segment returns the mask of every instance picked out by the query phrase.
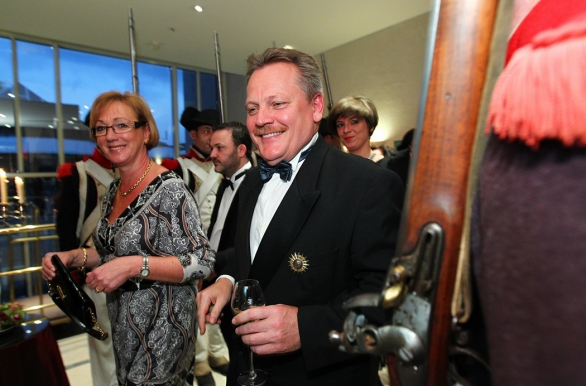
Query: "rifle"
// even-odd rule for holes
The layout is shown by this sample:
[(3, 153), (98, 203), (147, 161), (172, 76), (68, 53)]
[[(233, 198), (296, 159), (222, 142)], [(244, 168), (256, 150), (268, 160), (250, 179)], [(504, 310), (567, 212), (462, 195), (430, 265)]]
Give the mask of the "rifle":
[(222, 78), (220, 58), (220, 51), (217, 32), (214, 32), (215, 52), (216, 67), (217, 77), (218, 95), (219, 101), (219, 107), (221, 122), (225, 122), (225, 115), (223, 99), (222, 82)]
[(137, 71), (136, 53), (135, 40), (135, 35), (134, 37), (135, 32), (133, 16), (133, 11), (131, 7), (129, 7), (129, 35), (130, 47), (131, 61), (132, 79), (133, 91), (135, 94), (139, 94), (138, 78)]
[[(448, 350), (450, 333), (454, 327), (451, 312), (451, 306), (464, 221), (466, 196), (471, 157), (488, 60), (492, 31), (496, 14), (497, 0), (435, 0), (431, 13), (427, 55), (431, 60), (426, 61), (423, 87), (414, 145), (414, 157), (410, 167), (405, 206), (399, 236), (397, 257), (393, 259), (382, 292), (378, 294), (364, 294), (348, 300), (344, 307), (350, 311), (341, 334), (332, 330), (329, 337), (344, 351), (386, 356), (392, 386), (398, 386), (402, 384), (436, 386), (448, 384)], [(369, 306), (382, 307), (387, 315), (387, 325), (380, 327), (366, 324), (364, 316), (357, 315), (354, 309)]]

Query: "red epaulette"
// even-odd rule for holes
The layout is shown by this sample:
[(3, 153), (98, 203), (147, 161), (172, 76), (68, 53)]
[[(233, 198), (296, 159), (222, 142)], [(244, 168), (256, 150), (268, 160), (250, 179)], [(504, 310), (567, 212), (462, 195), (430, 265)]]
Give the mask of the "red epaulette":
[(62, 179), (71, 176), (73, 173), (73, 168), (75, 168), (76, 167), (74, 163), (66, 163), (61, 165), (60, 165), (57, 172), (57, 179)]
[(175, 159), (163, 159), (161, 163), (161, 165), (169, 170), (175, 170), (179, 169), (179, 162)]

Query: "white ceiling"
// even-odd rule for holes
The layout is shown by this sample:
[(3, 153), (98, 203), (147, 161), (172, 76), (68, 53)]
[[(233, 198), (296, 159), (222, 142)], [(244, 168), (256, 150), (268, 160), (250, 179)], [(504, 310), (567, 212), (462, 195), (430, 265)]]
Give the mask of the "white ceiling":
[[(221, 57), (221, 67), (223, 71), (239, 74), (245, 73), (245, 60), (252, 52), (261, 52), (267, 47), (288, 45), (313, 55), (321, 53), (429, 11), (431, 0), (181, 0), (0, 0), (0, 32), (56, 41), (74, 48), (92, 48), (129, 57), (130, 49), (128, 23), (129, 7), (133, 9), (137, 57), (140, 60), (152, 60), (191, 67), (215, 70), (214, 31), (218, 34)], [(197, 3), (205, 10), (200, 14), (193, 9)]]

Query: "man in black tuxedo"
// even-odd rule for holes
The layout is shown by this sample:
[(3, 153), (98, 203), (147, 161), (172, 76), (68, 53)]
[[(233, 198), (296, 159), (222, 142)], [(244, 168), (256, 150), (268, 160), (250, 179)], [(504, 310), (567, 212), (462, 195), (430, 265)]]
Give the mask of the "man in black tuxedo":
[[(245, 125), (239, 122), (229, 122), (214, 126), (211, 141), (212, 148), (211, 157), (216, 172), (223, 175), (223, 179), (219, 187), (208, 233), (208, 237), (211, 246), (216, 252), (221, 252), (233, 247), (236, 234), (236, 225), (238, 202), (238, 188), (244, 180), (246, 171), (252, 167), (251, 161), (252, 157), (252, 143)], [(218, 253), (215, 267), (215, 271), (221, 271), (225, 265), (225, 261), (221, 258), (222, 254)]]
[(251, 169), (240, 187), (238, 223), (233, 259), (229, 260), (216, 282), (198, 295), (199, 330), (205, 330), (205, 322), (216, 323), (223, 307), (230, 299), (234, 280), (249, 278), (260, 280), (266, 299), (266, 307), (258, 307), (242, 312), (231, 320), (244, 345), (231, 348), (231, 361), (227, 384), (235, 386), (237, 374), (249, 368), (248, 344), (255, 354), (255, 366), (270, 374), (266, 385), (367, 385), (376, 380), (376, 368), (372, 366), (374, 358), (344, 353), (328, 340), (328, 331), (342, 328), (346, 313), (341, 307), (344, 301), (357, 294), (381, 291), (385, 275), (394, 252), (404, 192), (402, 183), (396, 174), (365, 159), (346, 154), (328, 145), (317, 134), (324, 107), (320, 70), (313, 57), (295, 50), (269, 48), (263, 53), (248, 58), (247, 129), (260, 152), (259, 167)]
[[(245, 125), (239, 122), (229, 122), (214, 126), (211, 138), (211, 149), (210, 158), (214, 165), (215, 172), (221, 174), (223, 178), (218, 190), (207, 234), (211, 246), (216, 252), (215, 272), (222, 270), (225, 265), (225, 252), (234, 246), (238, 201), (238, 189), (244, 178), (245, 173), (251, 166), (251, 153), (252, 143)], [(211, 386), (216, 385), (211, 372), (212, 368), (226, 376), (229, 360), (223, 335), (228, 341), (238, 339), (229, 328), (229, 318), (221, 325), (224, 331), (220, 332), (220, 326), (207, 324), (207, 334), (201, 334), (198, 338), (198, 349), (196, 353), (196, 365), (195, 372), (198, 385), (203, 386)], [(216, 277), (215, 273), (203, 281), (203, 287), (206, 288)], [(230, 314), (229, 308), (225, 310), (226, 316)]]

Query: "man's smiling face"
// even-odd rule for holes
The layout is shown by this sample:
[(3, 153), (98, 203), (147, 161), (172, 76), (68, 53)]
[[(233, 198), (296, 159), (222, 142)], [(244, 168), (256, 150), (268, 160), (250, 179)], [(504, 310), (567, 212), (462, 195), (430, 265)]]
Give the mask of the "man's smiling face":
[(259, 150), (263, 159), (270, 165), (275, 165), (281, 161), (290, 161), (307, 144), (318, 129), (318, 125), (323, 113), (323, 95), (317, 94), (309, 101), (298, 83), (300, 72), (294, 64), (279, 62), (266, 65), (256, 70), (251, 76), (248, 83), (246, 107), (247, 111), (247, 127), (253, 141)]

